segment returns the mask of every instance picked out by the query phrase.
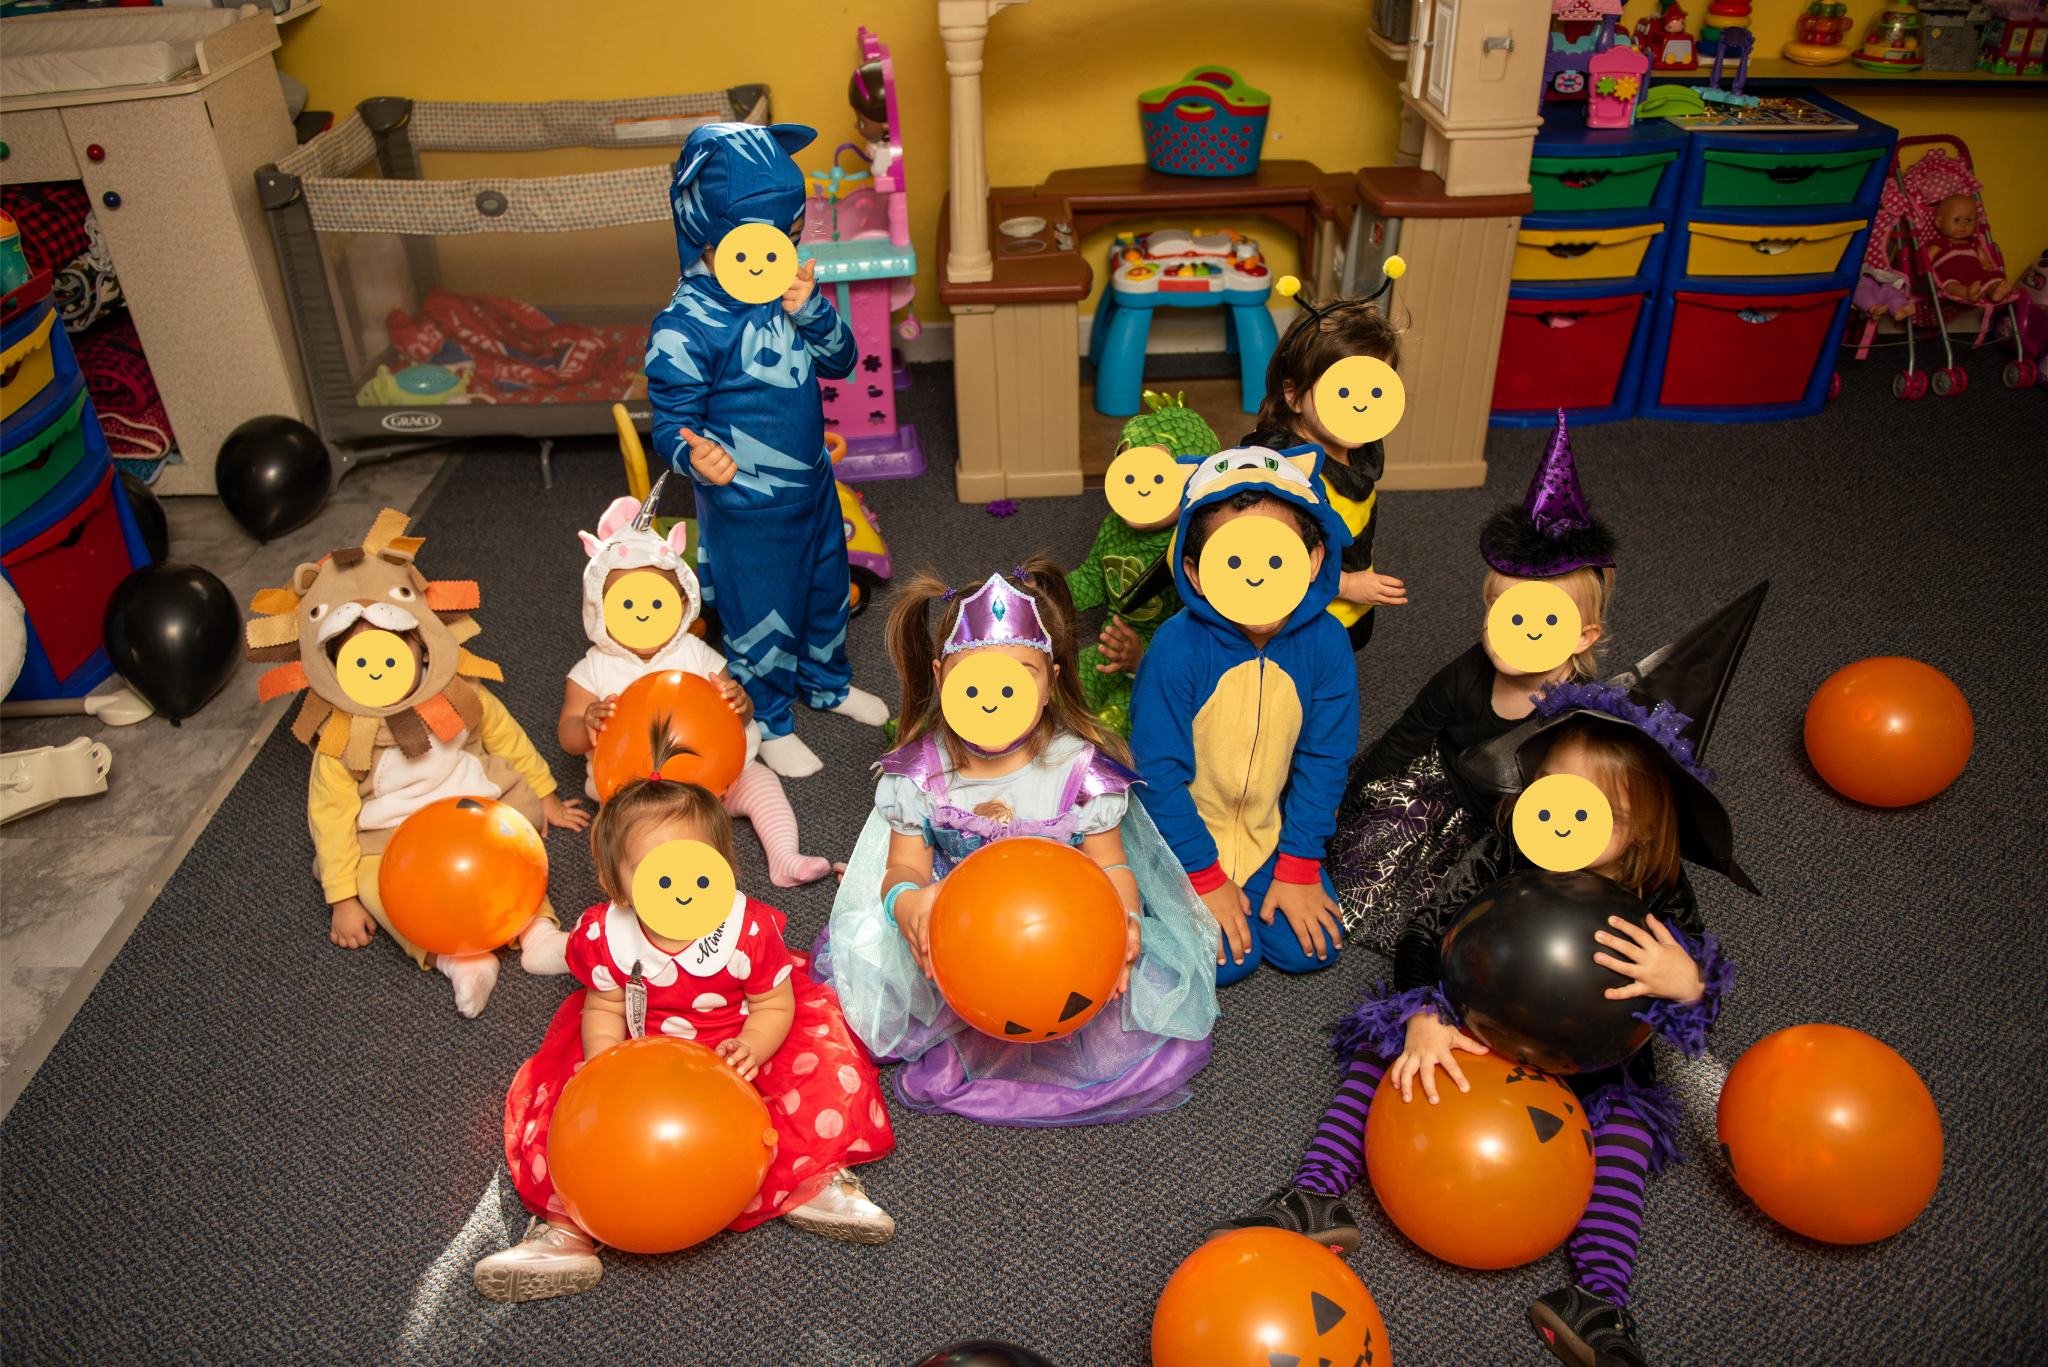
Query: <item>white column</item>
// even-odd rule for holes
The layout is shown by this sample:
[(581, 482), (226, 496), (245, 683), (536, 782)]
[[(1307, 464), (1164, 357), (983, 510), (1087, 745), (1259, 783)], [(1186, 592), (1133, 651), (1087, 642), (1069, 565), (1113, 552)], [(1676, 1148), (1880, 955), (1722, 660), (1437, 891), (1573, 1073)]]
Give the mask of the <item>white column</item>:
[(947, 58), (951, 114), (949, 183), (950, 191), (950, 248), (947, 261), (947, 277), (960, 284), (992, 280), (992, 255), (988, 247), (986, 154), (980, 77), (989, 20), (1000, 8), (1029, 0), (937, 0), (938, 20)]

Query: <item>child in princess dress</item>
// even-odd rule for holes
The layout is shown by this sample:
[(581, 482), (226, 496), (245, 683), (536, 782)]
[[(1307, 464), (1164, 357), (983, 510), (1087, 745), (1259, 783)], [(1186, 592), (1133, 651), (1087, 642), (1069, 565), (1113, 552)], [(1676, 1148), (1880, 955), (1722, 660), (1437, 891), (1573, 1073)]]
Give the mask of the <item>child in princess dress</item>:
[(728, 910), (709, 931), (656, 910), (660, 897), (635, 897), (636, 878), (644, 869), (704, 875), (721, 894), (731, 887), (731, 825), (717, 797), (698, 785), (660, 779), (659, 766), (673, 753), (666, 738), (656, 736), (652, 778), (626, 782), (598, 812), (591, 838), (602, 886), (612, 900), (587, 909), (569, 939), (568, 968), (584, 986), (557, 1010), (538, 1052), (519, 1069), (508, 1092), (504, 1126), (506, 1159), (521, 1197), (535, 1218), (520, 1244), (481, 1260), (474, 1270), (475, 1285), (490, 1300), (522, 1301), (579, 1293), (596, 1284), (602, 1271), (593, 1239), (573, 1221), (556, 1193), (546, 1160), (549, 1126), (562, 1089), (585, 1062), (631, 1036), (658, 1033), (709, 1045), (767, 1097), (777, 1143), (760, 1191), (729, 1227), (737, 1232), (778, 1216), (813, 1234), (864, 1243), (885, 1242), (895, 1222), (866, 1196), (850, 1167), (892, 1153), (894, 1138), (876, 1070), (848, 1029), (832, 989), (811, 979), (805, 959), (785, 949), (783, 914), (733, 889)]
[[(1148, 816), (1129, 798), (1134, 776), (1122, 741), (1089, 713), (1080, 690), (1070, 597), (1060, 568), (1036, 558), (1011, 576), (994, 575), (969, 595), (924, 575), (902, 591), (891, 614), (888, 643), (905, 687), (900, 745), (883, 758), (875, 802), (815, 956), (821, 978), (837, 988), (853, 1029), (879, 1059), (903, 1061), (895, 1079), (899, 1098), (915, 1109), (1008, 1125), (1039, 1126), (1105, 1123), (1162, 1112), (1188, 1100), (1187, 1082), (1209, 1061), (1218, 931)], [(1031, 1044), (997, 1040), (969, 1027), (948, 1005), (931, 977), (928, 930), (938, 890), (953, 866), (993, 840), (1043, 837), (1073, 845), (1106, 871), (1129, 916), (1127, 967), (1114, 1003), (1069, 1037)]]
[[(721, 799), (730, 814), (750, 819), (767, 855), (772, 883), (786, 888), (824, 877), (832, 869), (827, 860), (799, 853), (796, 822), (779, 777), (759, 761), (760, 735), (750, 695), (732, 678), (723, 656), (690, 630), (702, 609), (698, 578), (683, 558), (688, 524), (678, 521), (665, 538), (651, 529), (665, 472), (644, 504), (630, 497), (617, 498), (600, 518), (597, 534), (579, 533), (589, 559), (584, 571), (582, 621), (592, 646), (569, 673), (557, 734), (562, 746), (571, 755), (590, 755), (616, 706), (617, 695), (644, 675), (678, 669), (711, 679), (746, 726), (746, 765)], [(598, 799), (593, 770), (584, 788), (590, 798)]]

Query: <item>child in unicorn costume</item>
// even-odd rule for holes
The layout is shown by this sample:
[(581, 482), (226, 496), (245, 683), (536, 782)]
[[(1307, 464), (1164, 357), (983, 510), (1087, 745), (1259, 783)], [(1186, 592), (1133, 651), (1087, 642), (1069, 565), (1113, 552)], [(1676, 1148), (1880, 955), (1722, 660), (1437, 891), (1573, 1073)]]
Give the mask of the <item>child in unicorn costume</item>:
[(823, 765), (792, 729), (795, 700), (878, 727), (889, 719), (884, 702), (853, 686), (844, 646), (850, 603), (843, 525), (825, 443), (819, 377), (844, 378), (860, 359), (850, 330), (814, 284), (811, 263), (805, 261), (779, 294), (751, 303), (730, 293), (771, 264), (788, 279), (805, 208), (805, 179), (788, 155), (814, 141), (816, 131), (800, 125), (720, 123), (694, 129), (679, 153), (670, 196), (683, 274), (670, 304), (652, 322), (646, 370), (654, 415), (652, 441), (660, 456), (695, 480), (700, 536), (697, 567), (705, 606), (716, 610), (731, 671), (753, 700), (763, 762), (785, 777), (816, 773)]

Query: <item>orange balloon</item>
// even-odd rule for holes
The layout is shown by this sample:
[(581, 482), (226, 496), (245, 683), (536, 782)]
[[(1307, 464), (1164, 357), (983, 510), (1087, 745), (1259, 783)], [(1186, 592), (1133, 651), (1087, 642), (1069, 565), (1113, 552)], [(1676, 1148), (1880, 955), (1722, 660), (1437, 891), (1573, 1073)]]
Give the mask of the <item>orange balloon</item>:
[(533, 917), (546, 893), (549, 864), (541, 837), (519, 811), (497, 800), (462, 797), (433, 801), (404, 820), (385, 849), (378, 872), (378, 893), (393, 927), (410, 942), (434, 954), (469, 955), (493, 951), (509, 942)]
[(1271, 1228), (1236, 1230), (1207, 1241), (1183, 1262), (1168, 1282), (1154, 1313), (1151, 1342), (1152, 1367), (1271, 1367), (1275, 1364), (1322, 1362), (1343, 1367), (1387, 1367), (1393, 1362), (1384, 1324), (1370, 1292), (1337, 1254), (1303, 1235)]
[(707, 1046), (657, 1034), (623, 1042), (586, 1063), (562, 1090), (548, 1136), (547, 1159), (557, 1193), (573, 1219), (601, 1243), (636, 1253), (668, 1253), (703, 1241), (730, 1224), (761, 1189), (777, 1137), (758, 1091)]
[(969, 855), (941, 882), (930, 925), (930, 947), (935, 979), (949, 1004), (967, 1023), (995, 1038), (1029, 1042), (1061, 1037), (1080, 1029), (1102, 1008), (1121, 973), (1126, 945), (1125, 913), (1116, 890), (1102, 869), (1074, 847), (1049, 838), (1022, 837), (998, 840)]
[(1908, 1226), (1929, 1203), (1940, 1178), (1944, 1149), (1941, 1120), (1928, 1089), (1910, 1064), (1889, 1046), (1861, 1031), (1833, 1025), (1803, 1025), (1778, 1031), (1752, 1045), (1729, 1072), (1718, 1105), (1717, 1122), (1722, 1151), (1739, 1185), (1772, 1219), (1810, 1238), (1835, 1244), (1863, 1244), (1891, 1236)]
[(1895, 807), (1920, 803), (1945, 789), (1963, 772), (1973, 748), (1975, 722), (1961, 691), (1941, 672), (1919, 661), (1900, 657), (1878, 657), (1854, 663), (1831, 676), (1816, 693), (1806, 712), (1804, 730), (1807, 753), (1824, 780), (1841, 795), (1872, 806)]
[(1405, 1102), (1390, 1081), (1379, 1086), (1367, 1115), (1366, 1158), (1373, 1189), (1387, 1215), (1416, 1244), (1444, 1261), (1479, 1270), (1524, 1265), (1561, 1245), (1583, 1215), (1593, 1190), (1593, 1137), (1580, 1100), (1560, 1079), (1493, 1053), (1477, 1057), (1460, 1052), (1456, 1058), (1472, 1089), (1465, 1094), (1441, 1072), (1437, 1078), (1440, 1104), (1430, 1105), (1417, 1082), (1413, 1100)]
[(746, 760), (746, 727), (712, 682), (704, 676), (673, 670), (642, 676), (618, 695), (616, 706), (593, 751), (593, 776), (601, 800), (608, 800), (620, 786), (635, 778), (647, 778), (652, 771), (650, 736), (657, 719), (666, 717), (668, 735), (695, 754), (677, 754), (660, 769), (663, 779), (694, 782), (721, 796), (738, 776)]

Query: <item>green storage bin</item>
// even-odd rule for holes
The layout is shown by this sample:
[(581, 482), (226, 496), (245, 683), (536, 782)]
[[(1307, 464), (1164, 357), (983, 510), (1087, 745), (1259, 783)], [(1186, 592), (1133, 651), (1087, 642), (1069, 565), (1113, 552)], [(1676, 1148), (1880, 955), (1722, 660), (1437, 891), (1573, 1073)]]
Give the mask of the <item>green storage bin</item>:
[(1646, 208), (1652, 205), (1666, 166), (1678, 158), (1677, 150), (1629, 156), (1533, 157), (1530, 176), (1535, 213)]
[(0, 516), (8, 520), (29, 509), (78, 465), (86, 450), (82, 418), (89, 394), (82, 388), (67, 412), (40, 432), (0, 455)]
[(1887, 155), (1887, 147), (1831, 152), (1753, 153), (1709, 148), (1703, 150), (1703, 177), (1700, 202), (1702, 207), (1772, 207), (1854, 203), (1871, 163)]

